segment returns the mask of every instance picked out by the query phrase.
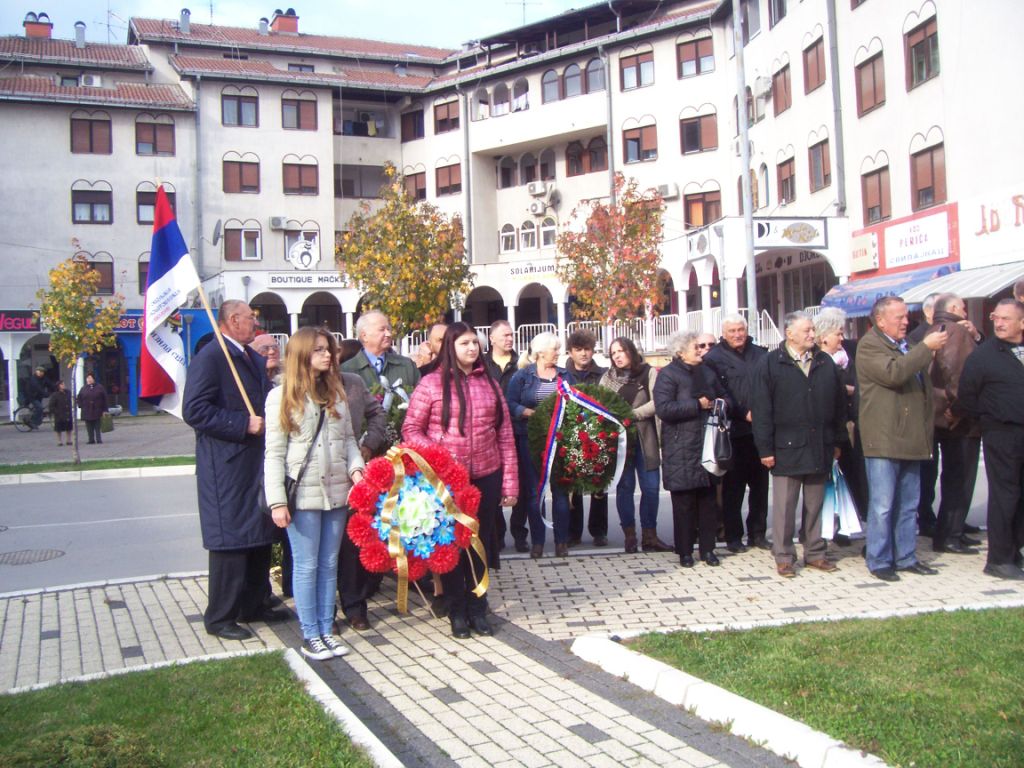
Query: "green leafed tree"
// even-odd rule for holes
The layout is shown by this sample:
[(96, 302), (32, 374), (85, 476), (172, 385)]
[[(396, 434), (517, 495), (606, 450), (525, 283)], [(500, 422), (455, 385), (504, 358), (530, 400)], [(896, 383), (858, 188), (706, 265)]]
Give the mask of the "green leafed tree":
[(638, 312), (654, 312), (661, 302), (658, 268), (663, 231), (663, 200), (656, 190), (640, 193), (636, 180), (627, 181), (622, 174), (616, 174), (614, 183), (615, 199), (608, 201), (595, 200), (586, 202), (572, 212), (568, 228), (560, 234), (557, 241), (556, 272), (560, 280), (569, 287), (575, 297), (577, 317), (607, 323), (636, 317)]
[(95, 295), (103, 278), (83, 257), (75, 256), (60, 263), (49, 271), (49, 287), (38, 291), (41, 319), (50, 334), (49, 349), (62, 365), (71, 371), (72, 418), (74, 422), (73, 462), (80, 463), (77, 428), (77, 383), (74, 378), (75, 365), (79, 357), (100, 351), (115, 344), (113, 332), (123, 307), (120, 297), (105, 300)]
[(363, 292), (362, 308), (380, 310), (390, 318), (397, 338), (415, 330), (423, 330), (442, 319), (446, 311), (472, 289), (472, 276), (466, 260), (462, 222), (459, 216), (448, 217), (431, 204), (415, 200), (407, 192), (403, 178), (392, 164), (385, 167), (386, 181), (376, 205), (364, 203), (346, 224), (335, 251), (338, 270)]

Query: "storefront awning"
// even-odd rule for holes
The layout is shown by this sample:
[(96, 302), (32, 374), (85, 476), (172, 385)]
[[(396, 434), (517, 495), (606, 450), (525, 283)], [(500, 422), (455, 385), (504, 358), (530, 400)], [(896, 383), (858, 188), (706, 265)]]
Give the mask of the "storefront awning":
[(850, 317), (867, 316), (876, 300), (884, 296), (901, 296), (916, 286), (931, 282), (957, 268), (957, 265), (946, 264), (941, 266), (877, 276), (860, 280), (855, 280), (833, 287), (823, 298), (820, 304), (824, 307), (835, 307), (841, 309)]
[(909, 304), (917, 304), (922, 302), (926, 296), (932, 293), (952, 293), (964, 299), (973, 298), (987, 298), (993, 296), (1024, 277), (1024, 263), (1014, 263), (990, 266), (961, 271), (946, 275), (935, 280), (915, 286), (900, 295)]

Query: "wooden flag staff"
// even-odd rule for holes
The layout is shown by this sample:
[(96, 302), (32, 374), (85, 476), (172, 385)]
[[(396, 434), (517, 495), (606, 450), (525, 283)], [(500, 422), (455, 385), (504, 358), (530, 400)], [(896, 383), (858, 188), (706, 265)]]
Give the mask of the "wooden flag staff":
[(207, 314), (238, 389), (250, 416), (252, 417), (257, 415), (242, 383), (232, 357), (230, 354), (216, 318), (214, 316), (207, 297), (201, 283), (198, 290), (203, 306)]

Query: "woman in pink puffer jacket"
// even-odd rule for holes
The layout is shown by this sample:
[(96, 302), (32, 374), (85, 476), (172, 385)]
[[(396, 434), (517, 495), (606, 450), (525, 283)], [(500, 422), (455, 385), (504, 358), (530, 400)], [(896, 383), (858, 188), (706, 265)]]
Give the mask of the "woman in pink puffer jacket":
[[(432, 443), (442, 445), (467, 467), (472, 483), (482, 492), (479, 512), (481, 540), (487, 553), (490, 568), (499, 565), (495, 517), (502, 513), (502, 507), (515, 505), (518, 488), (518, 470), (510, 415), (500, 388), (483, 366), (479, 340), (474, 330), (464, 323), (458, 322), (447, 327), (434, 368), (422, 378), (411, 396), (402, 431), (404, 442), (416, 444)], [(486, 598), (471, 594), (475, 583), (469, 557), (477, 557), (465, 550), (458, 566), (451, 572), (442, 576), (444, 592), (448, 599), (453, 635), (460, 639), (469, 638), (471, 629), (479, 634), (488, 635), (492, 632), (486, 618)], [(482, 573), (481, 564), (476, 563), (476, 573)]]

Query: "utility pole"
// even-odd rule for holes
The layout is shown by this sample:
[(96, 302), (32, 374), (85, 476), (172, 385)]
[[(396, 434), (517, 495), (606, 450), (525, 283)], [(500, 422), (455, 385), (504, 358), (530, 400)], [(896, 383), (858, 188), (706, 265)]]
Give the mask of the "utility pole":
[(754, 257), (754, 246), (752, 212), (752, 193), (750, 171), (749, 118), (746, 99), (746, 85), (744, 59), (743, 26), (746, 22), (741, 10), (741, 0), (732, 0), (734, 45), (736, 68), (737, 113), (739, 132), (741, 168), (741, 184), (745, 239), (747, 308), (750, 314), (749, 321), (756, 322), (757, 305), (756, 288), (756, 267)]

